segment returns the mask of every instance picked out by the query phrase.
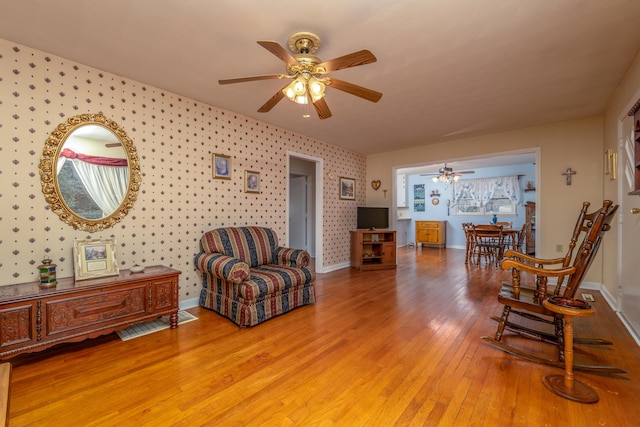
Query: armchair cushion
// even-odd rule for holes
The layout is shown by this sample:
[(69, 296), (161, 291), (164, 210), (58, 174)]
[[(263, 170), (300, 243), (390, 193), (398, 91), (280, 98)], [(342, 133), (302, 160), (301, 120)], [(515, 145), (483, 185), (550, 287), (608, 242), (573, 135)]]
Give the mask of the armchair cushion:
[(294, 249), (290, 248), (279, 247), (275, 249), (273, 254), (274, 264), (292, 267), (296, 267), (300, 268), (309, 266), (310, 262), (310, 257), (307, 251), (303, 250)]
[(195, 261), (197, 268), (201, 271), (214, 276), (218, 278), (238, 284), (242, 282), (249, 277), (249, 265), (245, 262), (239, 259), (231, 257), (218, 253), (207, 253), (201, 252), (196, 255)]
[(226, 227), (206, 232), (201, 239), (201, 248), (203, 252), (216, 253), (220, 253), (232, 257), (237, 258), (247, 263), (251, 268), (266, 264), (271, 264), (273, 260), (273, 252), (278, 246), (277, 235), (270, 229), (262, 227)]

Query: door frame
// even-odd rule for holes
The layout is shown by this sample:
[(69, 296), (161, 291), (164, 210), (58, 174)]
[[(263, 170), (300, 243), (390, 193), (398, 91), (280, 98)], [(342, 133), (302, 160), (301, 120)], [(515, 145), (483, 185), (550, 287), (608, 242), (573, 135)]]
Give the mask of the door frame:
[(624, 239), (623, 226), (624, 219), (622, 212), (632, 207), (626, 206), (625, 202), (627, 201), (623, 181), (624, 177), (621, 173), (623, 164), (622, 159), (624, 148), (623, 121), (631, 109), (640, 97), (640, 89), (637, 89), (620, 111), (617, 117), (617, 133), (616, 150), (619, 161), (617, 163), (618, 168), (617, 173), (617, 198), (619, 202), (619, 213), (617, 219), (618, 232), (616, 250), (617, 263), (616, 268), (616, 286), (615, 305), (614, 309), (621, 320), (638, 345), (640, 345), (640, 331), (636, 331), (629, 321), (628, 322), (622, 310), (623, 284), (623, 276), (622, 253), (624, 249), (623, 240)]
[(324, 172), (323, 159), (305, 154), (292, 151), (287, 151), (287, 169), (286, 174), (287, 178), (286, 189), (286, 208), (285, 217), (287, 234), (286, 245), (288, 245), (289, 239), (288, 233), (289, 227), (289, 214), (290, 210), (289, 189), (289, 178), (291, 166), (291, 158), (294, 157), (315, 163), (315, 174), (314, 178), (315, 184), (314, 190), (315, 202), (314, 218), (315, 238), (315, 271), (318, 273), (324, 273), (323, 252), (323, 204)]

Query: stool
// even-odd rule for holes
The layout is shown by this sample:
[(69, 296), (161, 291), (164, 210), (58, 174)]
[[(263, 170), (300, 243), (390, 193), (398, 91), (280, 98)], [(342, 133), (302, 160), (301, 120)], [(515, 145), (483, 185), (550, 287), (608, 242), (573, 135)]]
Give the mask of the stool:
[(553, 374), (544, 376), (542, 379), (543, 384), (554, 393), (560, 396), (573, 401), (581, 403), (598, 403), (599, 397), (596, 391), (586, 384), (574, 379), (573, 368), (573, 317), (583, 317), (595, 315), (595, 309), (587, 303), (583, 301), (562, 297), (551, 297), (543, 302), (543, 306), (550, 311), (563, 315), (564, 319), (564, 351), (565, 371), (564, 375)]

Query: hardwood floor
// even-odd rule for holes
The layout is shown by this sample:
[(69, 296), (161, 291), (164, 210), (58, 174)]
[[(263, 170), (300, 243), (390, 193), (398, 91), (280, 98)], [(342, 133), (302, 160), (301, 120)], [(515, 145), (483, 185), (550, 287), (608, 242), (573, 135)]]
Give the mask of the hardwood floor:
[[(213, 312), (197, 308), (191, 310), (200, 320), (125, 342), (113, 334), (85, 342), (62, 345), (41, 353), (14, 357), (9, 425), (104, 426), (146, 425), (155, 426), (415, 426), (626, 426), (637, 425), (636, 399), (640, 396), (640, 349), (598, 292), (593, 292), (597, 313), (593, 318), (575, 319), (575, 335), (606, 337), (615, 343), (609, 348), (576, 347), (575, 360), (615, 365), (629, 370), (628, 374), (612, 376), (576, 372), (576, 377), (598, 391), (600, 402), (588, 406), (559, 398), (543, 387), (541, 376), (562, 371), (515, 358), (485, 344), (479, 336), (494, 334), (496, 324), (489, 317), (502, 311), (496, 299), (500, 278), (509, 279), (510, 273), (488, 267), (464, 266), (464, 250), (401, 248), (398, 270), (363, 272), (345, 269), (317, 276), (317, 304), (304, 307), (250, 329), (241, 329)], [(553, 347), (508, 335), (508, 340), (553, 354)]]

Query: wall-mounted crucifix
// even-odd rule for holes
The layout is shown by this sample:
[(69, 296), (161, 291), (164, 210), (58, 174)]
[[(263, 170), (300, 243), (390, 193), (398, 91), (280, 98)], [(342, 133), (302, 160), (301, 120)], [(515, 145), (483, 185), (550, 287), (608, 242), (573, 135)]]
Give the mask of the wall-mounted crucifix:
[(572, 183), (572, 175), (575, 175), (577, 172), (571, 169), (573, 168), (569, 167), (564, 173), (562, 173), (566, 178), (566, 185), (571, 185)]

